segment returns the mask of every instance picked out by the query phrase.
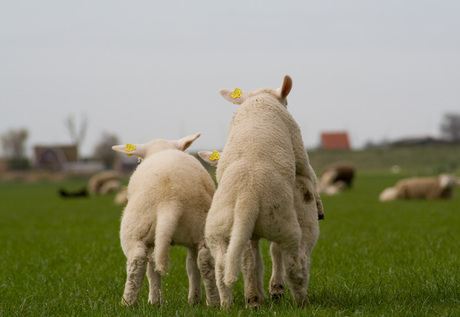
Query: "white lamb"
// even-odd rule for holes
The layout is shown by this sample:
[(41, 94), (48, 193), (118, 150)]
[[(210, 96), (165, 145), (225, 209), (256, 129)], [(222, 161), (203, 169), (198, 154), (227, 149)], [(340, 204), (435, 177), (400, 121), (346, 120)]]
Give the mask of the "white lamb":
[(388, 201), (400, 199), (424, 199), (428, 200), (439, 199), (449, 199), (453, 197), (456, 180), (455, 176), (446, 174), (442, 174), (436, 177), (413, 178), (403, 179), (397, 182), (397, 184), (393, 187), (386, 188), (379, 196), (379, 201)]
[[(318, 195), (315, 199), (315, 193), (317, 193), (317, 185), (306, 177), (298, 175), (296, 177), (294, 191), (294, 205), (298, 220), (302, 231), (301, 247), (308, 260), (317, 240), (319, 233), (318, 219), (324, 219), (324, 213), (321, 200)], [(258, 240), (250, 242), (251, 249), (247, 246), (243, 256), (241, 268), (243, 272), (246, 303), (255, 307), (259, 306), (260, 302), (265, 298), (265, 293), (263, 289), (263, 265), (258, 244)], [(282, 255), (275, 242), (271, 244), (272, 263), (272, 276), (270, 282), (270, 291), (271, 297), (275, 300), (280, 299), (284, 294), (285, 288), (283, 264), (282, 263)], [(204, 161), (212, 165), (217, 166), (224, 153), (205, 151), (201, 151), (197, 153)], [(248, 253), (252, 250), (252, 254)]]
[(169, 246), (173, 244), (185, 246), (188, 250), (186, 264), (189, 281), (189, 289), (188, 300), (190, 304), (201, 301), (202, 295), (200, 273), (206, 289), (207, 303), (211, 305), (219, 305), (219, 295), (215, 284), (214, 261), (204, 242), (204, 226), (215, 189), (215, 185), (209, 174), (197, 159), (183, 152), (201, 135), (197, 134), (174, 141), (157, 139), (144, 144), (112, 146), (115, 151), (139, 157), (141, 162), (131, 177), (128, 186), (128, 201), (122, 217), (120, 235), (122, 248), (127, 258), (127, 277), (122, 302), (127, 305), (136, 304), (143, 279), (146, 272), (149, 282), (149, 304), (160, 304), (162, 300), (161, 289), (161, 276), (167, 272), (169, 261)]
[[(240, 105), (232, 120), (224, 150), (225, 155), (220, 159), (216, 174), (219, 185), (214, 197), (207, 219), (205, 233), (207, 243), (216, 261), (216, 277), (222, 306), (227, 307), (232, 305), (232, 287), (237, 279), (244, 249), (250, 239), (255, 241), (262, 237), (272, 242), (272, 253), (280, 253), (272, 258), (282, 258), (282, 265), (291, 291), (298, 304), (302, 306), (308, 303), (307, 291), (309, 258), (301, 246), (302, 232), (294, 206), (294, 189), (296, 176), (306, 177), (311, 183), (316, 185), (316, 179), (304, 148), (299, 127), (287, 110), (287, 98), (292, 86), (292, 79), (286, 75), (282, 87), (278, 89), (264, 88), (251, 92), (220, 90), (222, 96), (233, 103)], [(318, 193), (314, 190), (311, 194), (316, 218), (317, 206), (320, 202)], [(317, 236), (309, 239), (316, 241)]]
[(101, 193), (101, 189), (104, 185), (107, 182), (115, 180), (120, 182), (120, 187), (121, 185), (122, 174), (121, 173), (117, 171), (109, 170), (110, 171), (105, 171), (99, 172), (94, 175), (89, 179), (88, 184), (88, 190), (91, 195), (104, 195)]

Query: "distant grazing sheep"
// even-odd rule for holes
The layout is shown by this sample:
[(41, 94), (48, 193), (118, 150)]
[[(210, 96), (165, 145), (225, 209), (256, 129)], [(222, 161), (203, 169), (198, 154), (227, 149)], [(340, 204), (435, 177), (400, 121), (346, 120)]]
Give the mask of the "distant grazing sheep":
[(92, 195), (101, 195), (101, 189), (104, 185), (107, 182), (115, 180), (121, 182), (119, 183), (121, 187), (121, 183), (122, 175), (120, 172), (114, 171), (104, 171), (97, 173), (90, 178), (88, 182), (88, 192)]
[(343, 163), (339, 162), (330, 165), (326, 167), (321, 178), (319, 179), (318, 184), (318, 189), (321, 194), (332, 195), (340, 193), (344, 189), (351, 188), (353, 181), (355, 173), (355, 167), (348, 163)]
[(122, 185), (121, 180), (114, 179), (106, 181), (100, 188), (99, 191), (100, 196), (101, 195), (105, 195), (110, 193), (114, 193), (118, 192), (121, 188)]
[[(246, 92), (226, 90), (220, 91), (224, 98), (240, 106), (233, 116), (224, 150), (225, 155), (220, 160), (215, 174), (219, 185), (214, 197), (207, 219), (205, 233), (207, 243), (216, 261), (216, 277), (222, 306), (229, 307), (233, 304), (232, 287), (237, 279), (243, 254), (249, 240), (258, 241), (261, 237), (275, 243), (275, 252), (281, 253), (282, 264), (291, 292), (298, 304), (302, 306), (308, 303), (307, 290), (309, 257), (300, 245), (302, 238), (302, 229), (299, 223), (294, 205), (294, 188), (297, 175), (305, 178), (316, 187), (316, 177), (311, 167), (303, 144), (299, 127), (287, 110), (287, 98), (292, 86), (292, 79), (286, 75), (282, 87), (278, 89), (263, 88), (254, 92)], [(310, 194), (312, 205), (317, 226), (318, 205), (322, 204), (315, 187)], [(254, 306), (261, 299), (253, 298)], [(317, 236), (310, 236), (311, 241), (316, 241)]]
[(200, 273), (205, 286), (208, 305), (219, 305), (219, 295), (215, 284), (214, 261), (205, 244), (204, 227), (207, 213), (216, 187), (209, 174), (197, 159), (183, 152), (201, 135), (197, 134), (174, 141), (157, 139), (144, 144), (112, 146), (114, 150), (122, 153), (139, 157), (141, 161), (130, 179), (128, 186), (128, 201), (122, 216), (120, 235), (122, 248), (127, 258), (127, 277), (122, 302), (127, 305), (136, 304), (143, 279), (146, 273), (149, 281), (149, 303), (158, 304), (162, 302), (161, 287), (161, 275), (166, 274), (169, 263), (169, 248), (171, 244), (186, 246), (188, 250), (186, 264), (189, 281), (189, 291), (188, 300), (190, 304), (201, 301), (202, 295)]
[(127, 203), (127, 186), (123, 186), (118, 192), (115, 196), (114, 200), (115, 204), (119, 205), (123, 205)]
[(428, 200), (441, 199), (449, 199), (453, 197), (456, 179), (453, 175), (442, 174), (437, 177), (413, 178), (405, 179), (398, 181), (395, 187), (391, 187), (386, 189), (380, 194), (379, 199), (381, 201), (388, 201), (400, 199), (424, 199)]

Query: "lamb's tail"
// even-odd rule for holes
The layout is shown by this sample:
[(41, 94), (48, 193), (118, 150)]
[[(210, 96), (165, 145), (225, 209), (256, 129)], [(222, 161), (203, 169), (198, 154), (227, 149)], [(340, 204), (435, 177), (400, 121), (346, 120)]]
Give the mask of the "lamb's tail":
[(234, 285), (238, 277), (243, 251), (253, 233), (255, 223), (259, 213), (259, 204), (257, 199), (247, 200), (240, 200), (237, 200), (235, 208), (233, 225), (225, 261), (224, 283), (228, 286)]
[(155, 263), (155, 270), (159, 272), (163, 275), (167, 273), (168, 268), (170, 260), (169, 254), (169, 250), (172, 240), (172, 238), (176, 230), (180, 215), (175, 206), (168, 206), (170, 205), (159, 208), (157, 215), (157, 219), (155, 231), (155, 243), (153, 255)]

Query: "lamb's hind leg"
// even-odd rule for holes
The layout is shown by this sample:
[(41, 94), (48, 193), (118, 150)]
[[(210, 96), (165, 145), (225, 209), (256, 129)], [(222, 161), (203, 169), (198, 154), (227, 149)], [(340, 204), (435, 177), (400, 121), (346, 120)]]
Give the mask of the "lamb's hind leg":
[(216, 255), (216, 281), (219, 293), (222, 308), (229, 308), (233, 305), (232, 286), (227, 286), (224, 281), (225, 269), (225, 260), (227, 248), (227, 245), (222, 242), (218, 247), (215, 253)]
[(264, 270), (264, 266), (261, 251), (259, 245), (259, 240), (252, 242), (253, 251), (255, 256), (256, 264), (257, 286), (259, 292), (260, 300), (261, 302), (265, 300), (266, 296), (265, 294), (263, 282)]
[(292, 242), (279, 244), (282, 253), (283, 263), (287, 280), (290, 290), (299, 306), (303, 307), (309, 304), (307, 295), (308, 273), (308, 261), (306, 256), (300, 252), (299, 243)]
[(206, 292), (206, 299), (207, 305), (214, 306), (218, 306), (220, 303), (219, 291), (218, 291), (216, 283), (215, 268), (215, 263), (213, 258), (209, 250), (203, 242), (199, 247), (198, 258), (198, 265)]
[(133, 305), (137, 304), (139, 292), (140, 291), (143, 279), (146, 272), (147, 260), (147, 248), (142, 242), (138, 242), (135, 248), (132, 252), (129, 252), (127, 263), (127, 278), (123, 295), (122, 304), (127, 305)]
[(272, 299), (276, 301), (280, 300), (284, 296), (285, 290), (285, 286), (284, 273), (282, 253), (280, 248), (277, 243), (272, 242), (270, 248), (271, 255), (272, 261), (272, 275), (271, 275), (269, 291)]
[(153, 249), (149, 249), (147, 268), (147, 275), (149, 282), (149, 303), (155, 305), (160, 305), (163, 301), (161, 290), (161, 274), (155, 270), (155, 263), (153, 257)]
[(265, 294), (263, 288), (263, 266), (259, 248), (259, 241), (257, 240), (255, 241), (249, 241), (243, 253), (242, 266), (242, 271), (244, 279), (244, 292), (246, 303), (246, 307), (259, 308), (261, 303), (265, 298)]
[(188, 248), (186, 263), (186, 267), (189, 281), (189, 288), (188, 301), (190, 305), (197, 303), (202, 303), (202, 295), (200, 273), (197, 263), (197, 258), (198, 252), (197, 248)]

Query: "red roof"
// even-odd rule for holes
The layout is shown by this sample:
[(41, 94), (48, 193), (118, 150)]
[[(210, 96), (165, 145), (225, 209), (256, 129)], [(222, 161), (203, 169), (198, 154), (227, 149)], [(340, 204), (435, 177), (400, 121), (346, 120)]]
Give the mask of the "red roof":
[(330, 132), (328, 133), (322, 133), (321, 136), (321, 147), (324, 149), (343, 149), (348, 150), (351, 148), (349, 140), (348, 133), (346, 132)]

